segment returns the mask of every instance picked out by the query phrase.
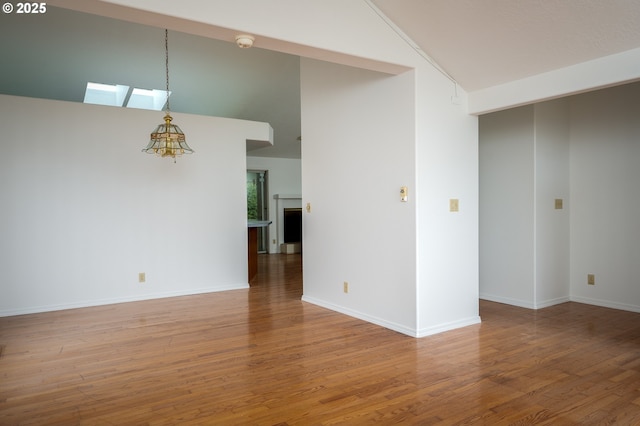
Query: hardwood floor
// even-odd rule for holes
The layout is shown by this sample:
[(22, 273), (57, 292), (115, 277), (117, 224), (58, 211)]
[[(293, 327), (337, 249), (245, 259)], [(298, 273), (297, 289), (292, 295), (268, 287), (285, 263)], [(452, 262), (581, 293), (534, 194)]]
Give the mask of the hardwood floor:
[(300, 301), (301, 291), (300, 255), (261, 255), (261, 269), (250, 289), (12, 317), (0, 318), (0, 424), (107, 425), (177, 424), (182, 425), (300, 425), (367, 424), (475, 425), (546, 424), (561, 425), (640, 424), (640, 314), (570, 303), (535, 311), (481, 301), (482, 324), (423, 338), (416, 339)]

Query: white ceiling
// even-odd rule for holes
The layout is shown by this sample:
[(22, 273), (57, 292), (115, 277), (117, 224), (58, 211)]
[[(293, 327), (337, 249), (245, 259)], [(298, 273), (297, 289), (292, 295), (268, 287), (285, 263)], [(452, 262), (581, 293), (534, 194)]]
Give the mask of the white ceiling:
[(640, 47), (640, 1), (636, 0), (371, 0), (375, 5), (467, 91), (475, 91)]
[[(165, 73), (164, 29), (56, 7), (49, 5), (46, 14), (27, 18), (16, 14), (0, 14), (0, 58), (0, 93), (4, 94), (76, 102), (83, 102), (87, 82), (123, 85), (145, 89), (165, 89)], [(170, 104), (172, 112), (233, 118), (270, 123), (274, 130), (274, 147), (254, 141), (247, 141), (248, 155), (285, 158), (300, 158), (300, 60), (298, 56), (258, 48), (241, 49), (231, 42), (169, 30)], [(161, 122), (163, 114), (159, 114), (157, 123), (149, 123), (149, 133)], [(139, 141), (140, 149), (146, 145), (146, 141)]]
[[(640, 0), (348, 0), (365, 2), (380, 10), (381, 19), (386, 19), (431, 58), (463, 88), (472, 93), (577, 64), (640, 48)], [(157, 27), (159, 16), (144, 15), (134, 9), (125, 9), (110, 16), (96, 16), (108, 11), (103, 2), (83, 0), (50, 0), (70, 9), (84, 10), (88, 13), (49, 6), (47, 14), (33, 19), (22, 19), (17, 15), (0, 14), (0, 54), (3, 59), (0, 82), (0, 93), (82, 102), (87, 81), (112, 84), (123, 84), (144, 88), (162, 88), (164, 84), (163, 31)], [(229, 40), (234, 31), (189, 22), (190, 34), (170, 31), (172, 111), (269, 122), (274, 129), (275, 146), (251, 151), (249, 155), (300, 158), (300, 105), (299, 54), (305, 55), (304, 48), (290, 54), (259, 48), (239, 49)], [(260, 40), (271, 43), (276, 51), (279, 40)], [(125, 14), (127, 22), (115, 18), (118, 13)]]

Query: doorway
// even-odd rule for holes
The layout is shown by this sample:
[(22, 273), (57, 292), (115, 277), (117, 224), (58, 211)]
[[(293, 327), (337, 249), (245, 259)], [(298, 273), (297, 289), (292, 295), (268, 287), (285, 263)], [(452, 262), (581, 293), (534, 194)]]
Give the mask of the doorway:
[[(269, 214), (268, 209), (267, 178), (268, 172), (265, 170), (248, 170), (246, 175), (247, 205), (247, 219), (261, 221), (268, 220)], [(260, 227), (258, 230), (258, 253), (267, 253), (268, 231), (268, 227)]]

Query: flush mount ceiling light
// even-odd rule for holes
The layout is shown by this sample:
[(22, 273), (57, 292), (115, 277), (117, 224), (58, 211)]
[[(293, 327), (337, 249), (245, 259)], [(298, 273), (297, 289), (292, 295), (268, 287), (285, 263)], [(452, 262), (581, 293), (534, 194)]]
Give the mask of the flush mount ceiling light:
[(251, 48), (255, 39), (256, 38), (250, 35), (243, 34), (241, 35), (237, 35), (235, 38), (236, 44), (241, 48)]
[(165, 58), (166, 80), (166, 106), (164, 119), (164, 123), (158, 125), (151, 135), (149, 143), (142, 151), (151, 154), (155, 154), (164, 157), (169, 157), (173, 158), (175, 163), (176, 157), (185, 154), (190, 154), (194, 152), (187, 144), (185, 135), (177, 125), (171, 124), (172, 118), (170, 114), (169, 95), (170, 95), (169, 84), (169, 70), (168, 47), (168, 30), (165, 28)]

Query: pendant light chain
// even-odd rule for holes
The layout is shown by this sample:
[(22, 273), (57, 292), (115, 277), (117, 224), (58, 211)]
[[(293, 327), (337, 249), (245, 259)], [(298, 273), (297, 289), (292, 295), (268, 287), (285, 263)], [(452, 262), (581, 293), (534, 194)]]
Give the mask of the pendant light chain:
[(175, 163), (176, 156), (180, 156), (184, 154), (190, 154), (194, 152), (187, 144), (185, 135), (182, 131), (176, 124), (172, 124), (172, 118), (170, 114), (169, 75), (168, 31), (168, 29), (165, 29), (165, 59), (166, 81), (166, 105), (164, 122), (157, 126), (155, 130), (151, 133), (149, 144), (141, 151), (151, 154), (156, 154), (162, 157), (168, 157), (173, 158)]
[(168, 42), (168, 29), (165, 29), (165, 57), (166, 79), (166, 109), (168, 114), (170, 112), (169, 97), (170, 97), (169, 90), (169, 65)]

